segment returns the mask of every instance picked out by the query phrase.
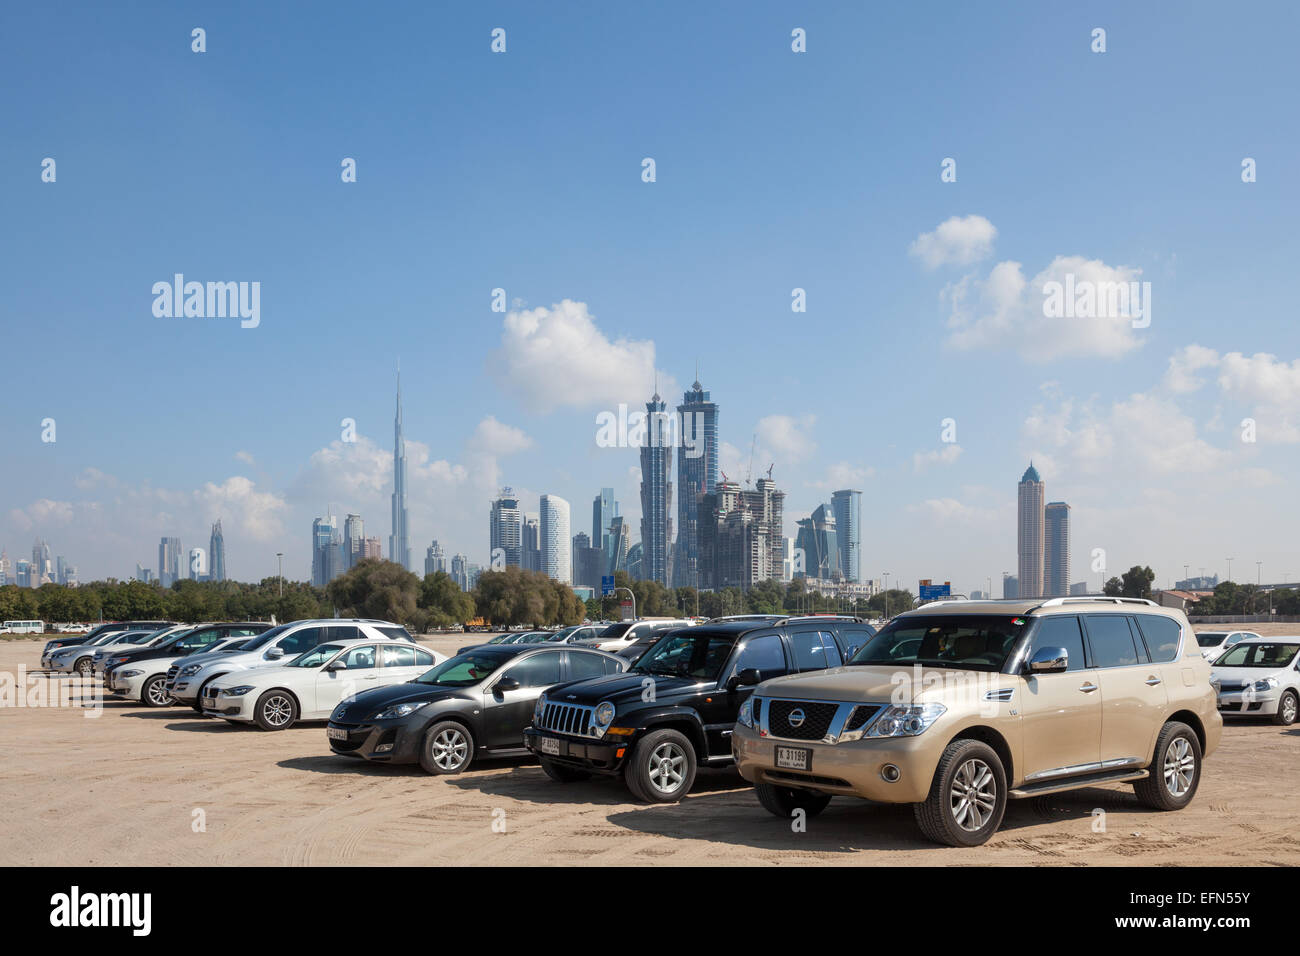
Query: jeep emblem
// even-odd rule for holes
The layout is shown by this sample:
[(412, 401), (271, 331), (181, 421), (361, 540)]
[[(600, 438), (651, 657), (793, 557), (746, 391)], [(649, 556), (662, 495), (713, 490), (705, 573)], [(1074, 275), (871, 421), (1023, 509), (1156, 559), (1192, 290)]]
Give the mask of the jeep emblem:
[(798, 728), (803, 724), (806, 718), (804, 711), (800, 708), (796, 708), (789, 713), (788, 722), (791, 727)]

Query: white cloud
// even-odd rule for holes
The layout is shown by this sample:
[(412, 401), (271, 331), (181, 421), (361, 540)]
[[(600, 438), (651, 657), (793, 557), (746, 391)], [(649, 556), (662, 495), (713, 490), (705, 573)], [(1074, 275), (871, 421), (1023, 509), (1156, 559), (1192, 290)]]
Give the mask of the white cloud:
[(807, 482), (807, 486), (816, 489), (833, 491), (851, 489), (861, 490), (859, 486), (875, 476), (876, 472), (874, 467), (855, 466), (847, 462), (838, 462), (829, 466), (823, 479)]
[[(971, 275), (945, 288), (942, 295), (950, 305), (948, 344), (959, 349), (1007, 348), (1017, 350), (1024, 358), (1041, 361), (1065, 357), (1117, 358), (1126, 355), (1141, 344), (1132, 324), (1135, 319), (1121, 315), (1086, 318), (1073, 317), (1051, 318), (1044, 314), (1045, 286), (1051, 281), (1065, 285), (1069, 274), (1073, 285), (1135, 282), (1142, 270), (1125, 266), (1110, 266), (1099, 260), (1059, 256), (1027, 282), (1019, 262), (1007, 261), (997, 263), (983, 281)], [(1150, 309), (1150, 300), (1143, 300), (1143, 307)]]
[[(501, 346), (489, 364), (504, 386), (535, 411), (547, 412), (561, 407), (616, 406), (619, 402), (645, 402), (655, 389), (655, 343), (622, 338), (611, 341), (598, 327), (586, 304), (566, 299), (553, 307), (511, 312), (505, 315)], [(666, 377), (660, 380), (660, 394), (672, 394), (672, 381)]]
[(1294, 443), (1300, 441), (1300, 423), (1297, 419), (1297, 410), (1300, 406), (1300, 359), (1288, 362), (1266, 352), (1248, 356), (1240, 352), (1220, 353), (1193, 343), (1181, 349), (1170, 358), (1163, 384), (1171, 393), (1180, 394), (1196, 392), (1207, 384), (1206, 378), (1196, 373), (1212, 371), (1221, 396), (1226, 400), (1239, 402), (1257, 423), (1257, 439), (1262, 442)]
[(817, 446), (809, 434), (816, 421), (815, 415), (809, 414), (804, 416), (772, 415), (761, 418), (756, 425), (757, 441), (765, 452), (779, 464), (790, 464), (806, 458)]
[(237, 460), (250, 465), (255, 465), (256, 463), (253, 455), (249, 452), (245, 450), (240, 450), (235, 453), (234, 458)]
[(989, 220), (979, 215), (970, 215), (965, 217), (951, 217), (943, 222), (932, 232), (919, 234), (908, 249), (911, 255), (921, 260), (926, 267), (932, 269), (945, 264), (968, 265), (983, 259), (991, 254), (998, 231)]
[(939, 449), (914, 453), (913, 458), (913, 472), (918, 473), (922, 472), (932, 465), (951, 465), (962, 455), (962, 447), (955, 443), (950, 443)]

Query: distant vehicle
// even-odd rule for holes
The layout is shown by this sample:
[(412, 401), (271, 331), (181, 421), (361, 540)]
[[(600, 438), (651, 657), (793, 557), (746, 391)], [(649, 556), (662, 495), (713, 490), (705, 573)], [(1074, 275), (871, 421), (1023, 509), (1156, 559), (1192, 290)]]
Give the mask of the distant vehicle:
[(1261, 637), (1257, 633), (1246, 631), (1205, 631), (1194, 634), (1197, 642), (1201, 649), (1202, 656), (1213, 663), (1224, 652), (1244, 639), (1255, 639)]
[(123, 632), (106, 632), (92, 642), (57, 649), (43, 660), (43, 664), (49, 672), (76, 673), (84, 677), (90, 676), (93, 672), (94, 655), (100, 646), (122, 642), (133, 644), (137, 641), (145, 640), (153, 632), (145, 630), (135, 630)]
[(55, 625), (54, 629), (56, 633), (73, 634), (82, 634), (90, 632), (91, 626), (87, 624), (73, 623), (67, 623), (63, 624)]
[(92, 658), (92, 669), (95, 674), (102, 676), (105, 660), (122, 652), (159, 646), (166, 640), (177, 633), (193, 631), (194, 625), (183, 624), (169, 626), (150, 632), (146, 631), (142, 632), (132, 631), (119, 633), (108, 641), (95, 647)]
[(594, 638), (588, 641), (582, 642), (582, 646), (587, 646), (611, 653), (615, 653), (646, 638), (652, 634), (661, 635), (672, 629), (697, 626), (688, 619), (649, 618), (615, 623), (608, 626)]
[(1270, 716), (1275, 724), (1286, 726), (1295, 723), (1300, 705), (1300, 636), (1266, 638), (1257, 636), (1239, 641), (1211, 663), (1211, 683), (1217, 686), (1219, 713), (1224, 716)]
[(202, 640), (210, 634), (199, 634), (199, 627), (187, 631), (183, 631), (163, 641), (165, 652), (171, 656), (140, 657), (133, 660), (125, 660), (119, 655), (107, 659), (109, 665), (104, 674), (104, 683), (108, 692), (139, 701), (147, 707), (162, 707), (176, 703), (166, 688), (167, 671), (186, 655), (204, 653), (223, 647), (234, 647), (252, 639), (247, 636), (219, 633), (215, 641)]
[(17, 634), (41, 634), (45, 632), (45, 622), (40, 620), (11, 620), (3, 622), (4, 633)]
[(585, 641), (594, 640), (605, 627), (590, 624), (566, 627), (552, 633), (548, 636), (548, 642), (564, 644), (569, 643), (577, 643)]
[(46, 642), (43, 651), (43, 658), (56, 649), (76, 644), (89, 643), (109, 631), (122, 632), (133, 630), (155, 630), (172, 625), (174, 622), (162, 620), (129, 620), (127, 621), (107, 622), (96, 626), (84, 634), (73, 634), (52, 639)]

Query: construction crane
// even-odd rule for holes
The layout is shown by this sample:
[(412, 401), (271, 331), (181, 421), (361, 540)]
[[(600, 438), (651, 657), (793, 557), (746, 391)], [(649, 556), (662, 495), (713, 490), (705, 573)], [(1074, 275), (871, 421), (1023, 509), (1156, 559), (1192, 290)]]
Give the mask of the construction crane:
[(744, 483), (747, 488), (752, 484), (752, 471), (753, 461), (756, 445), (756, 433), (754, 433), (751, 445), (751, 452), (745, 478)]

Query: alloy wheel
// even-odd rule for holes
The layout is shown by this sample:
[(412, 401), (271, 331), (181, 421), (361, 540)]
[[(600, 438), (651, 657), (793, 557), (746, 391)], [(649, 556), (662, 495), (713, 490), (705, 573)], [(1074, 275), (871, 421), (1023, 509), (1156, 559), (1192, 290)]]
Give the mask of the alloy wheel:
[(683, 784), (686, 755), (682, 748), (672, 741), (664, 741), (649, 756), (649, 781), (660, 793), (671, 794)]
[(442, 731), (434, 739), (432, 743), (432, 758), (436, 766), (443, 770), (455, 770), (464, 762), (468, 749), (468, 744), (462, 732), (450, 728)]
[(1187, 793), (1192, 783), (1195, 773), (1195, 757), (1189, 741), (1184, 737), (1180, 736), (1172, 740), (1167, 748), (1163, 764), (1163, 774), (1166, 788), (1173, 797), (1180, 797)]
[(277, 727), (285, 726), (291, 718), (292, 712), (292, 704), (286, 697), (277, 694), (266, 701), (263, 707), (263, 716), (267, 724)]
[(954, 777), (951, 790), (951, 810), (955, 821), (964, 831), (977, 832), (991, 819), (997, 804), (997, 788), (996, 777), (987, 763), (977, 758), (972, 758), (961, 765)]

